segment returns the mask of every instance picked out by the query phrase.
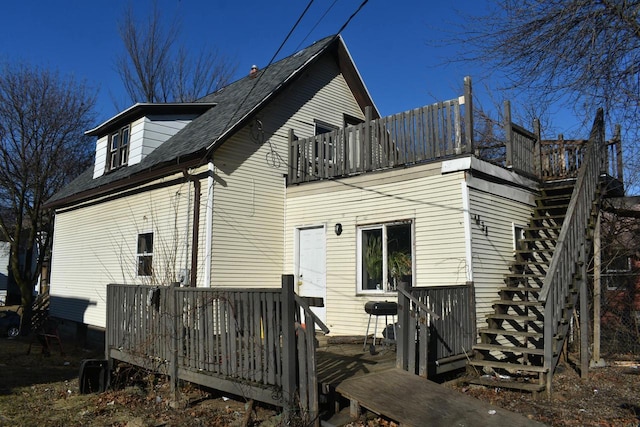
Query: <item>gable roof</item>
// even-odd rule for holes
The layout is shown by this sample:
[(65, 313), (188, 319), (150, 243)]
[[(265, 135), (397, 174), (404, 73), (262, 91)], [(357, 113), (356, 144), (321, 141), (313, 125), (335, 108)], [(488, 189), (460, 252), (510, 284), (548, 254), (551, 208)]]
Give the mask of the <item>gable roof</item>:
[[(304, 49), (261, 70), (255, 78), (247, 76), (196, 101), (208, 106), (203, 113), (145, 157), (140, 163), (118, 169), (93, 179), (93, 166), (48, 200), (46, 208), (55, 208), (107, 193), (114, 190), (142, 184), (170, 172), (203, 164), (211, 153), (246, 123), (254, 114), (298, 77), (324, 53), (335, 53), (340, 68), (351, 90), (363, 110), (367, 106), (374, 106), (374, 115), (380, 116), (340, 35), (334, 35), (318, 41)], [(130, 110), (139, 111), (146, 108), (154, 108), (149, 104), (137, 104), (87, 133), (95, 135), (113, 126), (124, 117), (130, 117)]]

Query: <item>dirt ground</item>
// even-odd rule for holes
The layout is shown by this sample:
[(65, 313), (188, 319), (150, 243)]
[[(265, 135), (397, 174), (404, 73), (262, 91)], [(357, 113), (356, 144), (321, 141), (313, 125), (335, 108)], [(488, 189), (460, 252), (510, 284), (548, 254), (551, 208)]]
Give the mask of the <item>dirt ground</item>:
[[(65, 342), (65, 356), (54, 346), (49, 358), (42, 354), (37, 343), (30, 355), (26, 354), (31, 338), (0, 339), (0, 426), (120, 426), (135, 427), (158, 426), (281, 426), (281, 418), (275, 408), (254, 405), (248, 413), (249, 403), (237, 396), (224, 396), (212, 391), (186, 385), (182, 390), (182, 395), (189, 403), (185, 408), (176, 408), (171, 405), (169, 386), (162, 379), (130, 369), (120, 369), (114, 380), (116, 388), (100, 394), (79, 395), (78, 377), (79, 367), (83, 359), (102, 358), (102, 354), (95, 350), (86, 350)], [(500, 388), (498, 382), (493, 388), (450, 385), (462, 392), (553, 426), (640, 426), (640, 362), (628, 358), (624, 363), (591, 370), (588, 380), (581, 380), (576, 371), (567, 365), (562, 365), (554, 380), (553, 400), (541, 399), (535, 402), (529, 394), (508, 391)], [(350, 424), (356, 426), (390, 426), (395, 424), (375, 417)]]

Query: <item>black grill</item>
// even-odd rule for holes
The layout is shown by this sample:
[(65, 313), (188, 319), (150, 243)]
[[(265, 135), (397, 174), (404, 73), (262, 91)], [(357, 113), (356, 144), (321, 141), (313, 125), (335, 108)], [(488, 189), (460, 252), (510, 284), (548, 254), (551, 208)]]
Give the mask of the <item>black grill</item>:
[(378, 316), (393, 316), (397, 315), (397, 302), (385, 302), (370, 301), (365, 304), (365, 309), (366, 313), (371, 315)]

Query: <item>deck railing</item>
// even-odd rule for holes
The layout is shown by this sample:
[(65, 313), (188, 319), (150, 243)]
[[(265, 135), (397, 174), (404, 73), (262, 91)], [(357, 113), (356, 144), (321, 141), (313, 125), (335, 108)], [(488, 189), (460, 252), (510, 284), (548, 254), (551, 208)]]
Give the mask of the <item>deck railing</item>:
[(415, 287), (402, 283), (398, 290), (398, 320), (400, 327), (397, 333), (397, 354), (396, 367), (425, 377), (459, 367), (464, 366), (475, 342), (476, 332), (475, 307), (473, 284), (453, 286)]
[[(481, 141), (478, 135), (474, 136), (471, 79), (466, 77), (464, 95), (456, 99), (437, 103), (383, 118), (372, 119), (372, 107), (366, 107), (364, 123), (337, 129), (329, 133), (298, 139), (293, 130), (289, 130), (289, 172), (287, 176), (287, 185), (343, 177), (397, 167), (404, 167), (464, 155), (474, 154), (483, 159), (503, 166), (529, 177), (547, 181), (576, 177), (584, 156), (585, 140), (565, 140), (561, 134), (557, 140), (542, 140), (539, 121), (535, 120), (531, 131), (512, 121), (510, 103), (505, 101), (504, 122), (501, 126), (504, 132), (503, 140)], [(623, 166), (619, 126), (614, 137), (608, 144), (602, 159), (607, 174), (621, 182), (623, 178)]]
[(366, 108), (364, 123), (339, 129), (332, 132), (297, 140), (292, 130), (289, 135), (289, 165), (288, 184), (293, 184), (352, 175), (354, 174), (425, 162), (466, 153), (473, 153), (473, 138), (471, 85), (470, 78), (465, 78), (465, 94), (459, 98), (430, 105), (379, 119), (371, 119), (372, 111), (371, 107)]
[(560, 355), (560, 348), (565, 338), (571, 319), (566, 318), (566, 308), (573, 305), (576, 293), (574, 278), (579, 277), (581, 281), (586, 281), (585, 272), (578, 271), (579, 265), (586, 266), (586, 252), (588, 224), (592, 214), (593, 204), (597, 196), (600, 175), (604, 172), (603, 156), (605, 151), (603, 112), (599, 109), (588, 143), (583, 146), (584, 154), (581, 158), (582, 165), (579, 171), (576, 183), (547, 274), (544, 279), (543, 286), (538, 298), (544, 305), (544, 365), (548, 370), (547, 389), (550, 393), (553, 373)]
[[(293, 276), (284, 276), (282, 289), (183, 288), (174, 286), (159, 287), (111, 284), (107, 289), (106, 356), (171, 376), (174, 392), (176, 380), (181, 379), (285, 408), (290, 413), (294, 412), (308, 422), (316, 423), (318, 411), (317, 383), (315, 365), (315, 325), (317, 320), (306, 304), (293, 293)], [(306, 319), (300, 319), (301, 308)]]

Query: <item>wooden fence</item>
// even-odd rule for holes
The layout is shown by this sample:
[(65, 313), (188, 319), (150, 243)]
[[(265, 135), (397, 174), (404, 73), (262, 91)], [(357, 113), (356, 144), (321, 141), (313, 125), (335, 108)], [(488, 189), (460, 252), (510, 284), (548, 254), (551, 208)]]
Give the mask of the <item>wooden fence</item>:
[(425, 287), (413, 287), (403, 283), (398, 290), (398, 321), (400, 326), (397, 333), (397, 352), (396, 367), (425, 377), (464, 366), (475, 342), (476, 330), (474, 289), (472, 284), (453, 286)]
[[(304, 300), (293, 293), (293, 276), (283, 276), (283, 288), (250, 289), (158, 287), (111, 284), (107, 289), (106, 356), (110, 359), (116, 359), (168, 375), (172, 378), (172, 388), (176, 391), (176, 381), (180, 379), (282, 407), (287, 415), (300, 417), (305, 422), (319, 425), (317, 385), (315, 362), (315, 324), (329, 332), (313, 314)], [(302, 311), (305, 320), (299, 319)]]

